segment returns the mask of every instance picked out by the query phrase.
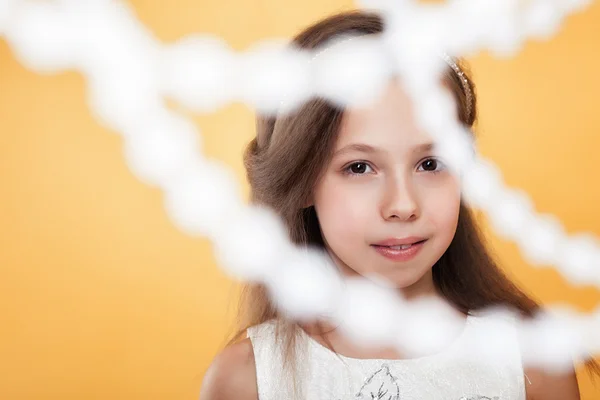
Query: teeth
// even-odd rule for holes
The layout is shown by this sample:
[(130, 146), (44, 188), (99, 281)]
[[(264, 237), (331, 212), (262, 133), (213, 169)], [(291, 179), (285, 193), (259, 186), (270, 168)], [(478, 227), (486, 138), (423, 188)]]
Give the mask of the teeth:
[(409, 245), (390, 246), (388, 247), (395, 250), (399, 250), (406, 249), (412, 246), (412, 244), (407, 244)]

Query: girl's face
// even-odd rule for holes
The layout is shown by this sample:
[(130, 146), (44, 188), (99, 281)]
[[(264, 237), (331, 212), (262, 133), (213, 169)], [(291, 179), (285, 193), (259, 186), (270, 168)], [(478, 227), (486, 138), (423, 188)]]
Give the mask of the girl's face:
[[(315, 188), (312, 198), (328, 253), (343, 273), (384, 279), (402, 290), (407, 297), (434, 292), (431, 268), (449, 246), (456, 231), (460, 205), (460, 183), (440, 159), (433, 155), (430, 136), (418, 128), (414, 119), (411, 102), (397, 81), (393, 80), (379, 100), (365, 108), (352, 108), (345, 111), (333, 157)], [(422, 242), (405, 250), (376, 246), (416, 242)]]

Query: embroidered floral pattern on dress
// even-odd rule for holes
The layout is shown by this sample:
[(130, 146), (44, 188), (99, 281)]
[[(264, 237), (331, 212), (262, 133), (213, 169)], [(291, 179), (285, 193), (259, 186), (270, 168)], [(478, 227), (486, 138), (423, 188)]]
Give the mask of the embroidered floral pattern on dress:
[(462, 397), (458, 400), (500, 400), (500, 398), (496, 396), (494, 397), (490, 397), (478, 395), (479, 396), (472, 396)]
[[(368, 378), (365, 381), (359, 392), (355, 395), (355, 399), (362, 400), (401, 400), (400, 395), (400, 389), (397, 382), (398, 378), (391, 374), (388, 364), (382, 364), (382, 366)], [(491, 397), (479, 395), (462, 396), (459, 400), (501, 400), (498, 396)]]
[(367, 400), (400, 400), (400, 390), (397, 382), (397, 378), (390, 373), (388, 365), (383, 364), (380, 369), (371, 375), (365, 382), (361, 389), (356, 395), (356, 399)]

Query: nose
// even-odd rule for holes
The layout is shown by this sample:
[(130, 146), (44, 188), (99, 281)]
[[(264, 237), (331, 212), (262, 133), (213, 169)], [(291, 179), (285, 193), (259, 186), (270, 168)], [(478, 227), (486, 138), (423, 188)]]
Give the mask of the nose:
[(411, 221), (417, 219), (420, 213), (418, 200), (414, 186), (408, 177), (395, 176), (389, 178), (385, 184), (384, 192), (382, 198), (381, 210), (382, 216), (385, 220), (396, 221)]

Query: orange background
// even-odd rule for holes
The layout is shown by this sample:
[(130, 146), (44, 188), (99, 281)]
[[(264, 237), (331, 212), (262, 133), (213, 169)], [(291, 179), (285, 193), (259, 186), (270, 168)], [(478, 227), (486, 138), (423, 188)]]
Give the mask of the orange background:
[[(15, 59), (6, 42), (0, 41), (0, 399), (196, 399), (205, 369), (222, 344), (231, 320), (235, 288), (215, 265), (209, 241), (183, 235), (167, 219), (160, 192), (137, 181), (125, 166), (120, 136), (100, 127), (87, 109), (84, 78), (72, 71), (45, 77), (24, 69)], [(600, 145), (600, 113), (596, 107), (600, 90), (600, 5), (597, 1), (587, 12), (570, 17), (558, 36), (549, 42), (530, 42), (515, 59), (497, 60), (483, 54), (470, 60), (480, 95), (480, 148), (483, 154), (499, 164), (509, 185), (528, 190), (540, 212), (556, 213), (570, 232), (588, 231), (600, 235), (600, 175), (596, 153)], [(164, 1), (136, 0), (131, 2), (141, 20), (161, 39), (168, 43), (193, 32), (213, 33), (224, 37), (237, 51), (262, 38), (288, 36), (320, 17), (353, 6), (349, 0), (272, 0), (232, 1), (182, 0)], [(554, 270), (529, 267), (521, 258), (515, 245), (492, 237), (493, 246), (511, 274), (543, 303), (562, 302), (588, 312), (600, 303), (599, 289), (569, 286)], [(203, 131), (206, 153), (230, 164), (247, 194), (241, 158), (243, 147), (254, 134), (253, 115), (245, 105), (233, 104), (215, 114), (193, 117)], [(585, 375), (580, 375), (583, 399), (600, 399), (600, 386), (594, 389)]]

